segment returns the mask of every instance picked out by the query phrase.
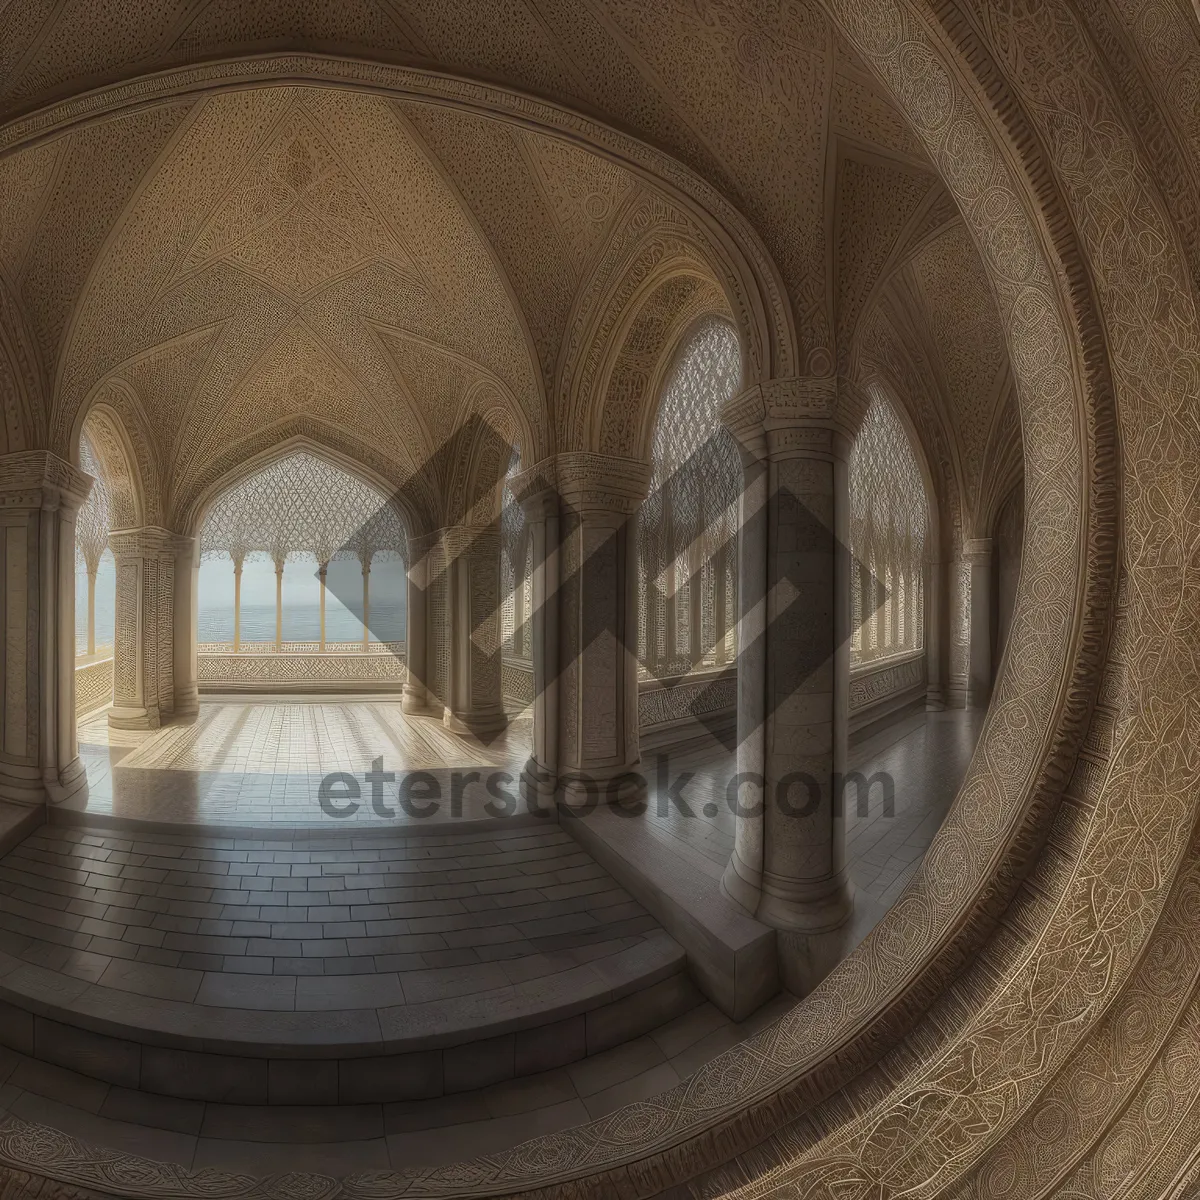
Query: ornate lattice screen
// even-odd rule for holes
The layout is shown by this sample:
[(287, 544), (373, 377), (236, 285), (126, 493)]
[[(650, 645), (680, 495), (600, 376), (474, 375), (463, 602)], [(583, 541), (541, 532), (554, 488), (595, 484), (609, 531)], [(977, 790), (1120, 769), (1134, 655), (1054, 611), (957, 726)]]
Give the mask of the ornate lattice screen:
[(86, 435), (81, 438), (80, 450), (81, 468), (95, 480), (87, 499), (79, 510), (76, 521), (76, 544), (77, 558), (92, 574), (98, 569), (102, 556), (107, 548), (110, 528), (110, 507), (108, 490), (103, 478), (98, 460)]
[(368, 563), (374, 556), (393, 555), (407, 561), (407, 541), (404, 526), (394, 505), (376, 490), (355, 477), (313, 455), (301, 451), (270, 464), (223, 493), (208, 512), (200, 535), (203, 556), (228, 556), (237, 562), (262, 554), (281, 564), (290, 557), (311, 556), (320, 564), (351, 556)]
[(721, 406), (737, 389), (742, 371), (736, 332), (724, 320), (709, 318), (700, 323), (686, 340), (665, 383), (652, 441), (653, 470), (650, 493), (638, 516), (639, 574), (639, 656), (642, 673), (659, 678), (681, 675), (698, 668), (721, 666), (733, 661), (736, 614), (736, 527), (742, 468), (735, 442), (719, 421)]
[(915, 651), (924, 646), (924, 590), (923, 571), (928, 521), (928, 507), (923, 478), (907, 432), (886, 397), (876, 390), (849, 459), (850, 539), (855, 562), (852, 584), (852, 666)]

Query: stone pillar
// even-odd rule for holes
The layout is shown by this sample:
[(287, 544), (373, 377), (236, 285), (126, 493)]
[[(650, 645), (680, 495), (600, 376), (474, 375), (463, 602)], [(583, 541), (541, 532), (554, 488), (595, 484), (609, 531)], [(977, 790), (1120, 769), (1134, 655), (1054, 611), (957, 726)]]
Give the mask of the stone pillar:
[(963, 558), (969, 573), (969, 646), (967, 690), (967, 704), (972, 707), (986, 707), (990, 699), (992, 683), (992, 645), (994, 634), (993, 555), (993, 540), (988, 537), (964, 541)]
[(108, 722), (115, 728), (155, 729), (175, 711), (175, 652), (174, 619), (177, 559), (183, 558), (190, 575), (193, 540), (159, 527), (149, 526), (112, 532), (109, 540), (116, 562), (116, 627), (114, 657), (114, 699)]
[(939, 554), (923, 567), (924, 614), (923, 623), (927, 676), (926, 711), (941, 711), (947, 706), (945, 650), (948, 631), (946, 595), (946, 567)]
[(177, 550), (174, 575), (175, 585), (172, 619), (173, 632), (174, 716), (192, 718), (199, 713), (198, 668), (197, 661), (199, 549), (197, 538), (180, 536), (176, 541)]
[(524, 642), (529, 648), (533, 671), (533, 733), (531, 753), (521, 776), (521, 794), (530, 808), (545, 809), (553, 802), (558, 782), (560, 711), (559, 707), (560, 571), (561, 514), (553, 459), (514, 476), (510, 483), (513, 494), (523, 506), (527, 535), (532, 544), (531, 611), (525, 615)]
[(369, 585), (371, 565), (371, 557), (368, 553), (362, 560), (363, 600), (363, 652), (369, 651), (370, 640), (369, 619)]
[(402, 695), (402, 711), (411, 714), (429, 713), (432, 709), (429, 668), (429, 620), (428, 597), (430, 578), (432, 538), (426, 537), (409, 537), (408, 547), (410, 560), (406, 569), (406, 629), (405, 633), (406, 679)]
[(650, 468), (646, 463), (580, 452), (558, 455), (556, 467), (563, 512), (560, 518), (560, 666), (557, 702), (559, 721), (557, 756), (561, 798), (572, 807), (605, 800), (639, 801), (643, 789), (632, 777), (639, 763), (637, 645), (637, 562), (636, 513), (648, 491)]
[(282, 648), (282, 589), (285, 566), (285, 560), (275, 561), (276, 587), (276, 623), (275, 652), (281, 652)]
[(323, 653), (326, 648), (326, 600), (328, 565), (327, 561), (319, 564), (318, 573), (320, 591), (319, 596), (319, 651)]
[(0, 616), (4, 625), (0, 646), (0, 799), (28, 806), (60, 802), (87, 788), (86, 773), (78, 755), (75, 718), (75, 517), (90, 489), (92, 478), (58, 457), (45, 451), (29, 451), (0, 456)]
[(503, 706), (501, 665), (500, 542), (498, 527), (494, 526), (457, 526), (441, 531), (446, 565), (446, 614), (448, 629), (448, 662), (444, 724), (453, 732), (485, 737), (501, 731), (508, 722)]
[(95, 598), (98, 569), (88, 565), (87, 570), (87, 651), (88, 656), (94, 656), (96, 652), (95, 633)]
[(234, 622), (233, 649), (236, 654), (239, 650), (241, 641), (240, 634), (241, 587), (243, 560), (237, 558), (234, 562)]
[[(849, 698), (850, 583), (848, 477), (849, 440), (835, 422), (836, 387), (832, 379), (787, 380), (755, 388), (732, 402), (725, 415), (747, 459), (739, 594), (743, 621), (739, 660), (739, 769), (750, 776), (741, 790), (735, 850), (722, 882), (726, 892), (766, 923), (806, 937), (831, 933), (845, 924), (851, 913), (851, 888), (845, 863), (841, 781), (845, 771)], [(820, 966), (810, 949), (804, 949), (788, 983), (805, 991), (831, 964)]]

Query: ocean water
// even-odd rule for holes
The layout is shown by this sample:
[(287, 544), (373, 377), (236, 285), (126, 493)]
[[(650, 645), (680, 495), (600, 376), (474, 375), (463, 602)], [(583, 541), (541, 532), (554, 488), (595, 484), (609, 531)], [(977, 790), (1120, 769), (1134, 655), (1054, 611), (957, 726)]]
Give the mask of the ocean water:
[[(203, 642), (233, 641), (232, 593), (226, 597), (220, 589), (205, 589), (203, 574), (198, 613), (198, 641)], [(389, 586), (381, 597), (372, 596), (370, 620), (372, 642), (405, 640), (405, 606), (401, 589)], [(320, 600), (290, 600), (285, 589), (283, 609), (283, 635), (285, 641), (318, 641), (320, 630)], [(115, 571), (111, 557), (106, 555), (101, 564), (96, 585), (96, 646), (112, 645), (115, 620)], [(349, 642), (362, 640), (361, 602), (346, 606), (330, 588), (326, 598), (326, 639), (332, 642)], [(273, 641), (275, 636), (275, 602), (247, 602), (244, 598), (241, 611), (241, 634), (243, 641)], [(87, 633), (87, 572), (79, 570), (76, 576), (76, 642), (78, 654), (86, 653)]]
[[(283, 609), (283, 637), (285, 641), (318, 641), (320, 632), (320, 604), (289, 604), (285, 602)], [(275, 637), (276, 610), (273, 604), (243, 604), (241, 611), (241, 639), (245, 642), (273, 641)], [(371, 641), (402, 641), (405, 636), (405, 610), (403, 604), (372, 604), (370, 612)], [(332, 642), (360, 641), (363, 635), (361, 615), (329, 599), (326, 611), (326, 640)], [(233, 606), (217, 606), (198, 609), (198, 641), (203, 642), (227, 642), (233, 639)]]

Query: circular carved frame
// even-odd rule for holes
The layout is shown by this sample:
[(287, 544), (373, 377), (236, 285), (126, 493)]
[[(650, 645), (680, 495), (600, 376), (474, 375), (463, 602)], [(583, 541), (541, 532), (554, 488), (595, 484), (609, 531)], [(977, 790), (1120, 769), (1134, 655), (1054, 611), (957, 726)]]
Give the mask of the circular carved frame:
[[(968, 27), (952, 12), (923, 9), (913, 0), (827, 0), (840, 29), (890, 90), (959, 203), (996, 290), (1017, 383), (1026, 452), (1027, 540), (1009, 652), (962, 792), (908, 889), (871, 935), (816, 991), (769, 1029), (721, 1056), (676, 1089), (593, 1123), (466, 1164), (411, 1172), (354, 1175), (337, 1182), (299, 1175), (262, 1182), (212, 1171), (196, 1174), (82, 1146), (51, 1130), (9, 1118), (0, 1125), (0, 1159), (16, 1169), (123, 1196), (277, 1195), (404, 1196), (653, 1194), (757, 1145), (871, 1068), (949, 988), (999, 918), (1040, 848), (1091, 718), (1108, 646), (1117, 572), (1119, 468), (1114, 396), (1097, 304), (1068, 212), (1035, 139)], [(980, 1162), (991, 1142), (1019, 1119), (1029, 1101), (980, 1113), (975, 1097), (1011, 1085), (1010, 1075), (1031, 1059), (1056, 1069), (1078, 1043), (1105, 997), (1076, 989), (1060, 1011), (1032, 1013), (1002, 999), (1054, 965), (1086, 975), (1085, 949), (1057, 935), (1039, 940), (1027, 934), (1010, 978), (977, 997), (928, 1060), (880, 1086), (861, 1115), (844, 1119), (808, 1160), (799, 1145), (774, 1167), (764, 1159), (746, 1193), (771, 1194), (786, 1183), (797, 1195), (866, 1195), (903, 1190), (926, 1191)], [(470, 103), (505, 119), (536, 122), (647, 166), (647, 151), (595, 123), (508, 90), (372, 64), (292, 56), (187, 68), (112, 88), (0, 130), (0, 146), (43, 135), (112, 110), (194, 90), (282, 78), (419, 92), (435, 103)], [(1055, 897), (1065, 906), (1084, 875), (1097, 866), (1104, 821), (1128, 796), (1119, 750), (1092, 786), (1093, 809), (1083, 850)], [(791, 373), (784, 303), (756, 325), (771, 341), (761, 352), (779, 376)], [(919, 1136), (936, 1114), (975, 1115), (957, 1124), (954, 1143)], [(1053, 907), (1052, 931), (1071, 926), (1073, 914)], [(769, 264), (757, 263), (758, 280), (774, 284)]]

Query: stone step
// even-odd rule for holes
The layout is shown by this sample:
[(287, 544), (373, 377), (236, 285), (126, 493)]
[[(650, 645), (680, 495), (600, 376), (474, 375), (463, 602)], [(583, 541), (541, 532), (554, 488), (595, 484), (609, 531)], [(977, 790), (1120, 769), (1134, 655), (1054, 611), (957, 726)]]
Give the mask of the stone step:
[(495, 835), (397, 836), (280, 840), (270, 833), (251, 840), (179, 832), (130, 834), (44, 826), (0, 859), (0, 1045), (117, 1085), (192, 1100), (262, 1104), (390, 1102), (442, 1095), (564, 1065), (641, 1035), (699, 1003), (682, 948), (557, 827)]

